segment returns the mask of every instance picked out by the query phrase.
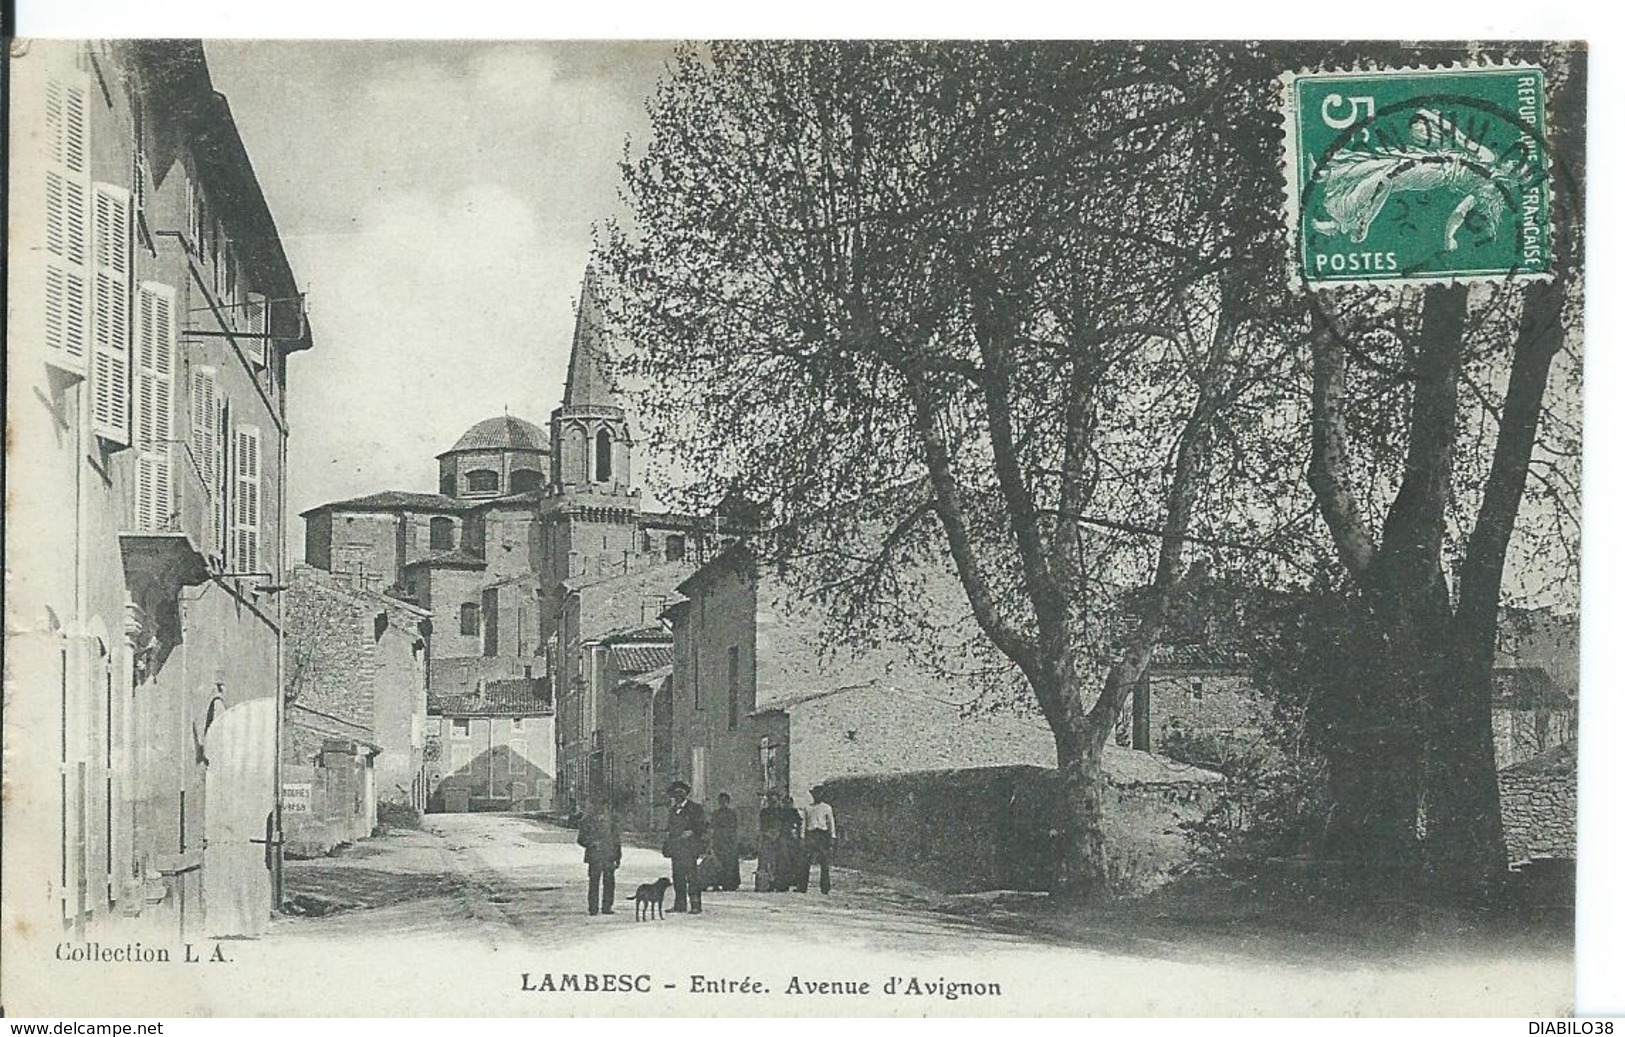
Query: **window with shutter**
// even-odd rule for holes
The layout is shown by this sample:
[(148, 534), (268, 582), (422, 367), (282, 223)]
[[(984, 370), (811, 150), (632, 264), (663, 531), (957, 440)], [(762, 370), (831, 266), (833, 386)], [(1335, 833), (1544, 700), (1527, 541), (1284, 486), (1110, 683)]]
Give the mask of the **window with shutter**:
[(194, 169), (182, 166), (183, 204), (185, 208), (186, 230), (185, 243), (188, 251), (202, 259), (203, 255), (203, 236), (206, 218), (204, 201), (196, 182)]
[(231, 453), (231, 412), (230, 401), (221, 387), (217, 385), (218, 404), (215, 441), (217, 482), (210, 489), (216, 495), (215, 524), (219, 534), (217, 549), (222, 567), (229, 567), (234, 547), (233, 505), (235, 496), (233, 489), (235, 484)]
[(246, 335), (239, 340), (243, 345), (243, 350), (250, 360), (261, 367), (266, 366), (267, 346), (267, 300), (263, 294), (249, 292), (247, 296), (246, 311)]
[[(191, 424), (191, 449), (212, 505), (217, 501), (220, 478), (216, 447), (219, 403), (217, 396), (215, 370), (209, 367), (197, 367), (192, 370), (189, 409)], [(220, 540), (218, 508), (211, 505), (207, 545), (204, 554), (213, 555)]]
[(239, 426), (235, 435), (235, 502), (234, 509), (235, 567), (238, 572), (249, 573), (262, 571), (260, 552), (261, 498), (261, 445), (259, 428), (250, 426)]
[(131, 265), (130, 200), (127, 190), (98, 182), (93, 191), (94, 218), (93, 227), (94, 282), (92, 328), (92, 418), (95, 434), (117, 444), (130, 444), (130, 321)]
[(168, 529), (176, 509), (172, 463), (175, 354), (177, 337), (174, 289), (165, 285), (143, 281), (136, 292), (135, 349), (135, 444), (140, 451), (138, 459), (136, 505), (137, 528), (148, 530)]
[(132, 161), (132, 208), (135, 215), (139, 217), (144, 214), (146, 199), (146, 170), (144, 113), (139, 93), (131, 97)]
[(89, 349), (89, 291), (90, 185), (88, 175), (88, 88), (82, 80), (52, 77), (46, 82), (45, 111), (47, 161), (45, 178), (45, 251), (44, 281), (45, 319), (44, 338), (50, 363), (83, 374)]

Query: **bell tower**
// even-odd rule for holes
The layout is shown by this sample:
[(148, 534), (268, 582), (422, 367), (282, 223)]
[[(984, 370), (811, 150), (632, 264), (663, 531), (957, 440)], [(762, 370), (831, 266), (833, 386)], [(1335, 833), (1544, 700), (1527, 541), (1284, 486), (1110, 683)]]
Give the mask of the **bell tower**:
[(604, 322), (591, 268), (584, 276), (576, 318), (568, 374), (561, 405), (553, 411), (549, 428), (552, 448), (550, 490), (541, 507), (548, 526), (547, 537), (550, 575), (560, 581), (629, 571), (637, 556), (638, 519), (641, 512), (639, 491), (632, 486), (632, 439), (627, 411), (621, 403), (610, 376)]
[(551, 422), (553, 454), (552, 483), (562, 489), (587, 489), (597, 493), (622, 494), (631, 492), (631, 436), (625, 407), (621, 406), (609, 376), (602, 313), (595, 291), (594, 277), (590, 268), (583, 282), (572, 345), (570, 364), (561, 406), (553, 412)]

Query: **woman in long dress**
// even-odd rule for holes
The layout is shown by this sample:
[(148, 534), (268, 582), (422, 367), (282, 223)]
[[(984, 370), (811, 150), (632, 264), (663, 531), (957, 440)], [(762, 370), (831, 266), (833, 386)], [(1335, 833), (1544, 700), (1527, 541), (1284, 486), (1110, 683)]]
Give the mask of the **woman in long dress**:
[(764, 795), (763, 804), (759, 812), (759, 846), (755, 889), (759, 891), (771, 891), (777, 888), (780, 873), (783, 869), (781, 863), (783, 852), (783, 819), (778, 792), (770, 791)]

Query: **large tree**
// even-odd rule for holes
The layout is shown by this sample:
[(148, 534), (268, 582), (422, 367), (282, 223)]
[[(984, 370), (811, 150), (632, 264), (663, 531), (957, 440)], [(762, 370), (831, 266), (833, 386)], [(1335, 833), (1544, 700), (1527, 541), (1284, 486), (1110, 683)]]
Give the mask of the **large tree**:
[(910, 573), (946, 557), (983, 639), (1014, 667), (1054, 736), (1064, 795), (1056, 888), (1081, 895), (1102, 890), (1108, 873), (1101, 833), (1102, 757), (1120, 712), (1201, 556), (1223, 548), (1265, 510), (1237, 497), (1272, 417), (1252, 399), (1293, 343), (1256, 287), (1260, 266), (1278, 263), (1267, 213), (1238, 228), (1233, 207), (1258, 193), (1256, 157), (1231, 170), (1236, 118), (1250, 138), (1267, 136), (1268, 108), (1237, 104), (1242, 83), (1221, 54), (1195, 48), (1010, 44), (926, 45), (816, 43), (719, 45), (680, 52), (650, 103), (652, 138), (623, 168), (630, 220), (605, 229), (597, 254), (605, 310), (628, 346), (622, 373), (654, 391), (641, 408), (656, 455), (689, 477), (665, 492), (690, 507), (747, 499), (764, 521), (759, 547), (826, 602), (848, 637), (892, 638), (901, 618), (925, 625)]
[(1399, 864), (1448, 892), (1472, 895), (1492, 890), (1505, 870), (1492, 729), (1493, 667), (1502, 607), (1508, 596), (1507, 575), (1508, 552), (1522, 552), (1519, 576), (1573, 571), (1578, 477), (1577, 383), (1567, 382), (1554, 403), (1546, 397), (1554, 362), (1563, 356), (1562, 378), (1578, 378), (1584, 94), (1584, 51), (1555, 47), (1502, 58), (1538, 61), (1547, 70), (1550, 136), (1535, 174), (1546, 178), (1559, 219), (1553, 277), (1543, 282), (1431, 287), (1402, 293), (1324, 293), (1315, 307), (1310, 335), (1312, 440), (1308, 479), (1327, 530), (1357, 595), (1349, 657), (1364, 680), (1349, 683), (1331, 761), (1338, 818), (1331, 837), (1336, 851), (1371, 864)]

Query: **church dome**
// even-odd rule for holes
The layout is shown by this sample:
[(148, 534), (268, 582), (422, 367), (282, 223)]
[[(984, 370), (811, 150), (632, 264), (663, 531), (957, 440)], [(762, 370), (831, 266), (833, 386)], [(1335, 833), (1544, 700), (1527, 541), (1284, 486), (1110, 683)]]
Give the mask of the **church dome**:
[(546, 453), (550, 452), (548, 433), (537, 426), (509, 414), (482, 420), (467, 430), (450, 449), (439, 456), (471, 451), (499, 450), (504, 451), (513, 450)]

